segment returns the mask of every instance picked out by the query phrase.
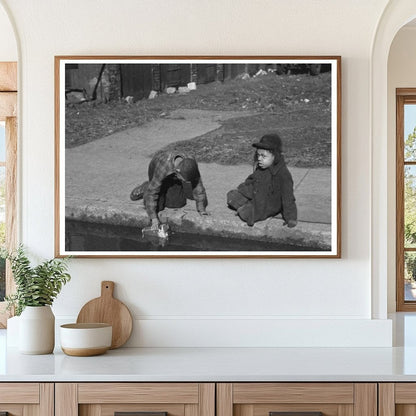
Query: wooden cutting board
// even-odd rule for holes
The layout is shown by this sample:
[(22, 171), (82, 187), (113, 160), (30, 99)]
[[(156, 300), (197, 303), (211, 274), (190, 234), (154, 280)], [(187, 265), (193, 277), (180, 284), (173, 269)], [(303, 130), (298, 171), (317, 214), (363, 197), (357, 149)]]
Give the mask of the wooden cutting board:
[(85, 304), (80, 311), (77, 318), (77, 323), (107, 323), (112, 325), (112, 340), (111, 349), (117, 348), (121, 346), (127, 341), (131, 334), (132, 330), (132, 317), (127, 307), (120, 301), (113, 297), (113, 293), (115, 284), (111, 281), (103, 281), (101, 284), (101, 296), (90, 301)]

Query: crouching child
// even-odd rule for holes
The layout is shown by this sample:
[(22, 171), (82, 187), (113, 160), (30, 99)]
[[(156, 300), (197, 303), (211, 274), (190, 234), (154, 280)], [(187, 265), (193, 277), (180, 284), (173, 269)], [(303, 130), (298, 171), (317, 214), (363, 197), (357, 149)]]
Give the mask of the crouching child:
[(255, 222), (264, 220), (270, 217), (273, 217), (280, 213), (285, 221), (284, 224), (291, 228), (297, 226), (297, 209), (293, 189), (293, 180), (282, 155), (282, 142), (280, 138), (277, 134), (268, 134), (263, 136), (259, 142), (252, 144), (256, 149), (254, 170), (253, 174), (249, 175), (245, 181), (239, 185), (237, 189), (233, 189), (227, 193), (227, 201), (228, 205), (231, 209), (236, 210), (238, 216), (250, 226), (253, 226)]

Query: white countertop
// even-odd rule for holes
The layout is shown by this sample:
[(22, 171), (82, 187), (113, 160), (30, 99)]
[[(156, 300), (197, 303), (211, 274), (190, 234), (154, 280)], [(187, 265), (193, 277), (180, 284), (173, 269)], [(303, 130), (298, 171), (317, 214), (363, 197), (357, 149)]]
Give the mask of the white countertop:
[(397, 348), (120, 348), (95, 357), (69, 357), (57, 348), (53, 354), (45, 355), (23, 355), (13, 348), (6, 349), (0, 360), (0, 381), (79, 382), (97, 381), (156, 382), (192, 382), (287, 381), (416, 381), (416, 348)]
[(374, 382), (416, 381), (416, 327), (416, 314), (408, 315), (395, 314), (394, 321), (395, 347), (389, 348), (120, 348), (95, 357), (73, 357), (65, 355), (57, 344), (53, 355), (28, 355), (20, 354), (16, 347), (7, 347), (5, 330), (0, 330), (0, 381), (73, 382), (211, 382), (286, 382), (296, 381), (300, 382), (329, 381)]

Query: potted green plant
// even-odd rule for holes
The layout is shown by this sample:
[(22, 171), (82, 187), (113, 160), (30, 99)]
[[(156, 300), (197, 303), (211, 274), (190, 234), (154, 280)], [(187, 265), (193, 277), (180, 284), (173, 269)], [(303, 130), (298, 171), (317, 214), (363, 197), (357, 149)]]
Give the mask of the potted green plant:
[(33, 267), (22, 244), (16, 250), (5, 253), (5, 257), (10, 261), (11, 268), (16, 286), (16, 292), (5, 297), (9, 310), (14, 310), (14, 314), (19, 316), (19, 349), (22, 353), (31, 354), (42, 354), (51, 353), (54, 348), (55, 320), (51, 306), (64, 285), (71, 279), (68, 270), (68, 258), (46, 260)]

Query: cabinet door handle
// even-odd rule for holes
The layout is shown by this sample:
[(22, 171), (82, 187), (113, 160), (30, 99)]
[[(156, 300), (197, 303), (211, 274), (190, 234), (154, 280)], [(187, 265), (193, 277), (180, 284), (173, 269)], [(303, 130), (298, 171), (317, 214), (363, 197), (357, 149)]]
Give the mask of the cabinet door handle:
[(142, 411), (138, 411), (136, 412), (116, 412), (115, 411), (114, 416), (167, 416), (168, 412), (161, 411), (161, 412)]
[(286, 412), (269, 412), (269, 416), (323, 416), (322, 412), (306, 412), (292, 411), (294, 412), (288, 411), (284, 411)]

